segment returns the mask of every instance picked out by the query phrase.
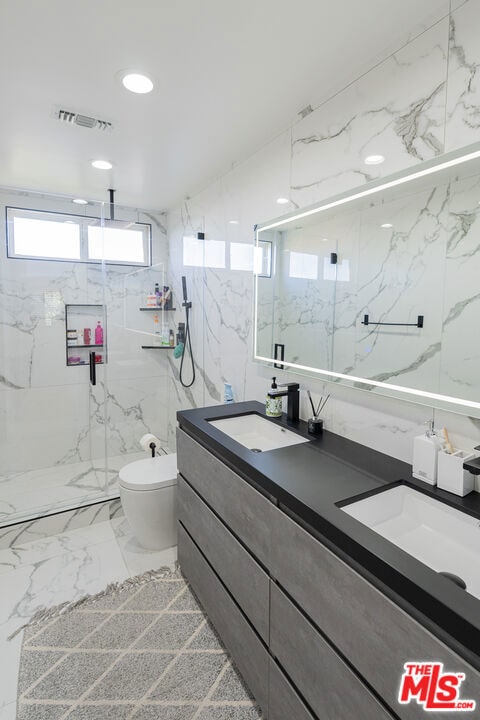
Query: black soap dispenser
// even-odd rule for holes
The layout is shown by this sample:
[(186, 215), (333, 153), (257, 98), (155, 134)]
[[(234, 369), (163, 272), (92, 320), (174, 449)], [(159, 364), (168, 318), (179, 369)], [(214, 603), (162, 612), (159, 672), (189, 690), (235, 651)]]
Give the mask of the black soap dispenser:
[(269, 393), (278, 389), (276, 382), (276, 378), (273, 377), (270, 391), (267, 393), (265, 407), (266, 415), (269, 417), (280, 417), (282, 414), (282, 396), (274, 396), (272, 397)]

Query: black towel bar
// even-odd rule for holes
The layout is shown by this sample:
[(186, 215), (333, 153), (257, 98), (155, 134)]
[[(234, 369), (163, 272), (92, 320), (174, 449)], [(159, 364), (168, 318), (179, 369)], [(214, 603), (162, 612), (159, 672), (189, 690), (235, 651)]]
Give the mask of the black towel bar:
[(418, 315), (416, 323), (398, 323), (378, 322), (374, 322), (369, 319), (369, 315), (365, 313), (363, 322), (361, 323), (367, 326), (369, 325), (384, 326), (408, 326), (420, 328), (424, 328), (424, 315)]

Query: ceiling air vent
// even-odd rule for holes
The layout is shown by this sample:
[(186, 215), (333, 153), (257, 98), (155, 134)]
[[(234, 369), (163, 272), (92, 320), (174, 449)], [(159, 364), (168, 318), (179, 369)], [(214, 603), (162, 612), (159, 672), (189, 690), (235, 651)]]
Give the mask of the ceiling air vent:
[(81, 114), (63, 109), (59, 109), (56, 114), (58, 120), (62, 122), (90, 129), (108, 130), (112, 129), (112, 123), (108, 121)]

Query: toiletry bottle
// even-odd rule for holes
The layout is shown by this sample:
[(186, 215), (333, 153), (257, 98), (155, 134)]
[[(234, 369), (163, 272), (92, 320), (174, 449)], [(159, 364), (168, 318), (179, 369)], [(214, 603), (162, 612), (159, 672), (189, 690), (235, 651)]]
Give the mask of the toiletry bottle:
[(227, 383), (224, 383), (224, 403), (226, 404), (233, 403), (234, 401), (233, 390), (231, 384)]
[(434, 428), (433, 421), (426, 422), (426, 429), (425, 434), (414, 438), (413, 459), (413, 466), (412, 475), (416, 478), (425, 482), (431, 485), (437, 485), (437, 476), (438, 454), (442, 444), (435, 432)]
[[(271, 397), (267, 392), (265, 407), (266, 415), (270, 417), (280, 417), (282, 414), (282, 396), (276, 397)], [(276, 377), (273, 377), (272, 380), (271, 390), (277, 390)]]
[(95, 329), (95, 344), (98, 345), (103, 345), (103, 329), (99, 320)]
[(169, 337), (169, 343), (170, 347), (174, 347), (175, 343), (175, 339), (173, 330), (171, 329), (170, 328)]
[(164, 346), (169, 346), (169, 328), (166, 326), (162, 324), (161, 337), (161, 344)]
[(159, 308), (162, 304), (162, 294), (160, 290), (159, 283), (155, 283), (155, 291), (154, 289), (156, 300), (156, 304)]
[(162, 303), (163, 309), (168, 310), (172, 309), (171, 308), (171, 290), (169, 286), (163, 286), (163, 290)]

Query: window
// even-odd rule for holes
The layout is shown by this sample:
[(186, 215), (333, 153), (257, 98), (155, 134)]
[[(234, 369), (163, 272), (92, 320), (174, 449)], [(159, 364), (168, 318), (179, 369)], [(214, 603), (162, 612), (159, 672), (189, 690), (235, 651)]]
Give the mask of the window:
[(131, 264), (144, 264), (144, 246), (143, 231), (133, 228), (126, 229), (115, 227), (108, 227), (88, 226), (88, 254), (90, 259), (97, 260), (101, 260), (126, 263)]
[(254, 266), (254, 247), (252, 244), (246, 243), (231, 242), (230, 247), (230, 266), (232, 270), (236, 270), (253, 272)]
[(97, 263), (121, 264), (151, 266), (151, 228), (148, 224), (96, 218), (74, 215), (7, 207), (7, 257), (16, 258), (69, 261)]
[(315, 280), (318, 278), (318, 256), (310, 254), (291, 251), (290, 256), (289, 276), (292, 278), (308, 279)]
[(191, 236), (183, 236), (183, 262), (184, 266), (204, 267), (221, 269), (225, 268), (225, 241), (199, 239)]

